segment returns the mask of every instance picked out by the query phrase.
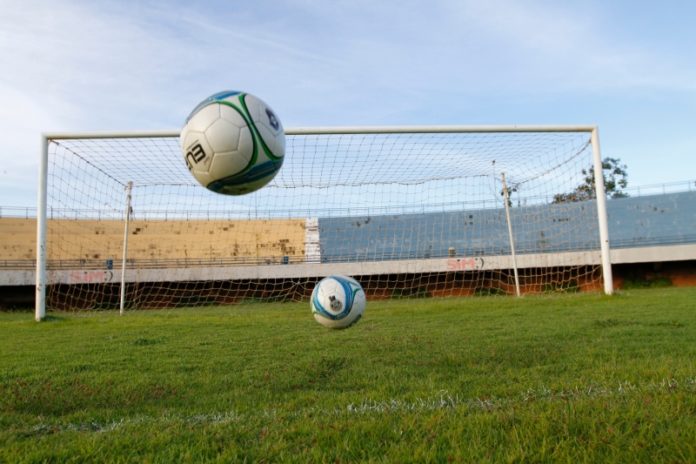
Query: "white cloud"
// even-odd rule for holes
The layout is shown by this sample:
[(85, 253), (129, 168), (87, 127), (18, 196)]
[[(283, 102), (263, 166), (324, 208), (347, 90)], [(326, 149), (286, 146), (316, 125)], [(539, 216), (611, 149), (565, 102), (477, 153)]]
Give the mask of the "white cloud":
[(694, 61), (664, 50), (665, 44), (635, 39), (640, 33), (621, 33), (621, 25), (601, 3), (498, 0), (404, 1), (341, 0), (333, 2), (301, 0), (217, 3), (83, 1), (71, 0), (0, 0), (0, 54), (3, 58), (3, 72), (0, 76), (0, 121), (3, 138), (12, 146), (0, 155), (5, 171), (19, 177), (2, 174), (3, 186), (13, 183), (24, 185), (35, 172), (39, 135), (41, 131), (156, 129), (178, 127), (194, 104), (209, 94), (228, 87), (254, 92), (272, 105), (287, 126), (322, 125), (469, 122), (487, 106), (499, 112), (506, 107), (539, 107), (552, 100), (546, 114), (564, 117), (557, 100), (671, 92), (694, 96), (696, 73)]

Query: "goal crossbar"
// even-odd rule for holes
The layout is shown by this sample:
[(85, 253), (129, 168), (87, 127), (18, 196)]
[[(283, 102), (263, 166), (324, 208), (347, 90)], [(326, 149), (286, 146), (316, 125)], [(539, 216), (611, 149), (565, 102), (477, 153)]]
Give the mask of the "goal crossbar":
[[(584, 132), (591, 133), (597, 129), (597, 125), (413, 125), (409, 126), (341, 126), (307, 127), (285, 128), (285, 135), (352, 134), (387, 134), (410, 133), (486, 133), (535, 132)], [(179, 137), (180, 130), (173, 129), (169, 130), (145, 131), (97, 131), (75, 132), (48, 132), (42, 134), (42, 138), (51, 140), (70, 139), (77, 139), (134, 138), (156, 138)]]

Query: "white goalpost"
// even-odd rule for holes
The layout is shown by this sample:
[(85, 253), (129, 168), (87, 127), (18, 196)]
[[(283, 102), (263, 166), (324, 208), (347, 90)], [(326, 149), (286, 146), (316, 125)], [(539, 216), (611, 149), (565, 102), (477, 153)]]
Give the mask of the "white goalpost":
[[(46, 309), (129, 309), (226, 304), (257, 300), (289, 301), (307, 299), (316, 280), (332, 273), (356, 276), (370, 298), (542, 293), (556, 291), (600, 290), (609, 295), (613, 290), (601, 153), (596, 126), (388, 126), (287, 129), (285, 163), (277, 177), (265, 188), (244, 196), (217, 195), (198, 185), (190, 175), (179, 152), (178, 131), (44, 134), (38, 186), (35, 320), (45, 319)], [(594, 169), (593, 195), (578, 202), (570, 194), (588, 181), (583, 173)]]

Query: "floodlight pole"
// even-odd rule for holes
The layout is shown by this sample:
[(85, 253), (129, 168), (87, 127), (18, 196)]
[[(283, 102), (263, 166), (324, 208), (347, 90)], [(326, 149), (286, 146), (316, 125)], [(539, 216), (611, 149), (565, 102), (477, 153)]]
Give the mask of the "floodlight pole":
[(132, 210), (131, 206), (133, 182), (130, 180), (126, 186), (126, 196), (125, 219), (124, 228), (122, 261), (121, 265), (120, 300), (120, 305), (119, 314), (123, 315), (125, 311), (125, 294), (126, 284), (125, 280), (128, 250), (128, 244), (129, 222)]
[(46, 314), (47, 256), (47, 175), (48, 153), (48, 136), (42, 135), (42, 143), (38, 184), (37, 207), (37, 238), (36, 253), (37, 257), (36, 261), (35, 290), (35, 319), (37, 322), (41, 321), (45, 318)]
[(600, 244), (601, 260), (604, 288), (604, 293), (608, 295), (613, 294), (613, 277), (611, 265), (606, 198), (603, 171), (603, 166), (599, 142), (598, 127), (594, 127), (591, 133), (591, 141), (593, 153), (593, 159), (595, 190), (597, 201), (597, 210), (599, 226)]
[(513, 232), (510, 215), (509, 200), (509, 194), (504, 171), (501, 175), (504, 197), (504, 204), (508, 229), (509, 240), (511, 251), (512, 262), (515, 284), (516, 296), (520, 297), (521, 295), (515, 249)]

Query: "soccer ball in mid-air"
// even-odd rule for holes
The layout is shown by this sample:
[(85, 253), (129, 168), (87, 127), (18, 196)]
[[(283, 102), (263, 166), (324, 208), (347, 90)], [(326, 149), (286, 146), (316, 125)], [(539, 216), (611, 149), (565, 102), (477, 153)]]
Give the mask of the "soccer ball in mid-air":
[(285, 150), (285, 138), (282, 124), (271, 108), (258, 98), (250, 94), (237, 91), (223, 91), (210, 96), (197, 105), (188, 117), (180, 135), (181, 150), (188, 169), (199, 183), (214, 192), (232, 195), (241, 195), (255, 191), (270, 182), (278, 172), (283, 162)]
[(346, 328), (357, 322), (361, 317), (366, 307), (366, 297), (363, 288), (355, 279), (345, 276), (333, 275), (324, 278), (318, 282), (313, 291), (311, 298), (311, 309), (315, 319), (323, 326), (337, 329)]

